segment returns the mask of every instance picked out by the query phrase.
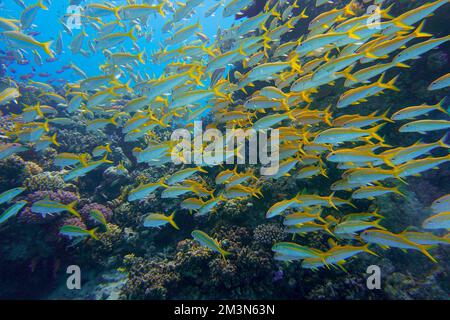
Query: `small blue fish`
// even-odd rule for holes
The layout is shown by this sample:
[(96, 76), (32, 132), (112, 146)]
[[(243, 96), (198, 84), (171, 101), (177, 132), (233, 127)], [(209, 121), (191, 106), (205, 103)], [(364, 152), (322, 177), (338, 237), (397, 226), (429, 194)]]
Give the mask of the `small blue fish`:
[(16, 188), (8, 190), (0, 194), (0, 204), (2, 204), (10, 201), (20, 194), (26, 189), (21, 187), (20, 188)]
[(21, 201), (16, 203), (7, 209), (0, 217), (0, 224), (2, 224), (7, 221), (7, 220), (13, 216), (14, 216), (28, 203), (25, 201)]

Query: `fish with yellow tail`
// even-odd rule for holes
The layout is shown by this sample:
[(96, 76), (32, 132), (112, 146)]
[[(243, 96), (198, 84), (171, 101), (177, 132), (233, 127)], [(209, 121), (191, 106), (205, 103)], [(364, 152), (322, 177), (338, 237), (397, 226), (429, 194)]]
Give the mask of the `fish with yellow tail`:
[(425, 115), (431, 112), (436, 110), (441, 112), (445, 114), (448, 114), (447, 110), (444, 109), (444, 105), (448, 98), (444, 98), (438, 103), (434, 105), (430, 105), (424, 104), (416, 106), (407, 107), (396, 112), (390, 118), (395, 121), (406, 120), (414, 119), (420, 116)]
[(410, 161), (402, 165), (397, 168), (399, 177), (405, 177), (419, 175), (424, 172), (437, 167), (440, 165), (450, 161), (450, 154), (443, 157), (430, 157), (422, 159)]
[(6, 39), (9, 45), (12, 47), (20, 49), (41, 49), (48, 55), (52, 58), (54, 58), (54, 55), (51, 49), (51, 45), (53, 41), (43, 43), (36, 40), (31, 36), (25, 34), (19, 31), (6, 31), (1, 33)]
[(305, 208), (305, 212), (298, 212), (291, 214), (287, 215), (283, 223), (284, 225), (289, 226), (296, 225), (317, 220), (322, 221), (320, 222), (326, 223), (326, 222), (321, 216), (321, 212), (322, 212), (320, 208), (317, 208), (309, 210)]
[(84, 166), (88, 165), (87, 164), (89, 154), (85, 153), (80, 155), (71, 153), (60, 153), (55, 156), (54, 161), (54, 165), (63, 168), (67, 166), (70, 166), (75, 165), (80, 163)]
[(80, 177), (84, 176), (95, 169), (104, 164), (112, 164), (113, 162), (109, 160), (107, 160), (107, 154), (103, 159), (96, 161), (87, 162), (85, 166), (81, 164), (70, 171), (63, 176), (64, 181), (67, 182), (77, 178)]
[(397, 63), (401, 63), (411, 59), (415, 59), (450, 40), (450, 35), (444, 37), (438, 38), (434, 38), (430, 40), (424, 41), (407, 48), (402, 51), (394, 57), (393, 61)]
[(38, 12), (40, 9), (47, 10), (49, 9), (45, 6), (44, 6), (41, 0), (39, 0), (36, 4), (26, 7), (23, 11), (20, 18), (21, 28), (23, 30), (29, 29), (32, 25)]
[(380, 93), (387, 89), (397, 91), (401, 91), (394, 85), (398, 77), (398, 76), (386, 83), (383, 82), (384, 78), (384, 74), (383, 73), (379, 80), (375, 83), (363, 86), (352, 89), (344, 93), (340, 98), (337, 104), (337, 108), (341, 109), (352, 105), (356, 105), (366, 101), (370, 97)]
[(323, 254), (326, 264), (333, 265), (339, 263), (337, 262), (345, 261), (350, 258), (356, 255), (364, 252), (375, 256), (379, 256), (374, 252), (368, 249), (369, 245), (359, 246), (353, 246), (348, 245), (344, 246), (335, 246)]
[(171, 215), (167, 216), (163, 214), (159, 213), (152, 213), (148, 215), (144, 218), (144, 227), (154, 227), (158, 228), (167, 224), (168, 223), (173, 226), (176, 230), (180, 230), (177, 224), (175, 223), (174, 218), (176, 211), (174, 211)]
[(288, 200), (284, 200), (274, 204), (267, 212), (265, 217), (269, 219), (279, 215), (280, 215), (286, 210), (301, 203), (301, 201), (295, 197), (293, 198)]
[(391, 34), (396, 32), (402, 29), (413, 29), (412, 24), (413, 25), (417, 22), (422, 20), (447, 3), (448, 3), (448, 0), (438, 0), (436, 1), (427, 3), (421, 6), (406, 12), (395, 18), (391, 21), (394, 23), (394, 26), (383, 33), (386, 34)]
[(427, 132), (433, 131), (437, 131), (446, 129), (450, 128), (450, 121), (446, 120), (418, 120), (406, 124), (401, 127), (400, 126), (399, 132), (405, 133), (410, 132), (422, 133), (423, 134)]
[(406, 230), (401, 233), (401, 234), (409, 240), (416, 243), (423, 245), (437, 245), (442, 244), (449, 245), (450, 243), (450, 238), (442, 237), (440, 237), (428, 232), (417, 232)]
[(385, 230), (364, 230), (360, 235), (361, 239), (367, 243), (377, 244), (383, 248), (387, 248), (392, 247), (403, 249), (411, 249), (420, 251), (432, 261), (437, 263), (436, 259), (430, 255), (428, 251), (426, 246), (418, 244), (409, 240), (401, 234), (395, 234)]
[(97, 231), (97, 227), (91, 230), (87, 230), (78, 226), (72, 225), (66, 225), (62, 227), (61, 228), (59, 233), (62, 235), (69, 237), (70, 239), (74, 238), (78, 238), (91, 237), (96, 240), (100, 240), (99, 239), (95, 233)]
[(400, 191), (396, 187), (392, 188), (385, 187), (381, 185), (378, 185), (374, 186), (370, 186), (362, 187), (359, 189), (353, 192), (351, 197), (354, 199), (365, 199), (374, 200), (375, 198), (376, 197), (390, 193), (394, 193), (404, 197), (405, 195)]
[(79, 213), (73, 208), (77, 205), (77, 200), (67, 205), (59, 203), (60, 202), (50, 200), (49, 198), (45, 198), (45, 199), (34, 202), (31, 208), (32, 212), (41, 214), (44, 217), (48, 215), (51, 215), (62, 212), (67, 211), (79, 218), (81, 217)]
[(331, 162), (345, 163), (348, 162), (355, 163), (363, 162), (370, 163), (381, 159), (385, 163), (389, 166), (394, 167), (396, 166), (391, 162), (389, 155), (378, 155), (373, 153), (369, 151), (358, 150), (352, 149), (340, 149), (330, 153), (327, 157), (327, 160)]
[(376, 133), (385, 125), (383, 124), (374, 127), (369, 129), (347, 128), (333, 128), (325, 130), (320, 133), (315, 137), (314, 142), (316, 144), (325, 144), (338, 145), (345, 142), (358, 141), (365, 138), (370, 137), (375, 139), (380, 142), (384, 143), (384, 139)]
[(278, 254), (294, 257), (298, 259), (315, 258), (321, 258), (322, 252), (316, 249), (311, 248), (299, 245), (295, 243), (289, 242), (280, 242), (272, 245), (272, 251)]
[(194, 239), (194, 240), (198, 241), (201, 245), (206, 247), (213, 251), (220, 253), (223, 259), (226, 260), (226, 256), (228, 256), (233, 253), (229, 252), (228, 252), (221, 248), (220, 244), (219, 243), (216, 239), (214, 239), (204, 232), (199, 230), (194, 230), (191, 234)]
[(351, 234), (353, 235), (364, 230), (372, 228), (386, 230), (385, 228), (379, 225), (380, 220), (374, 221), (351, 220), (346, 220), (336, 225), (333, 231), (336, 235), (345, 234)]
[(154, 192), (159, 188), (161, 187), (165, 187), (165, 188), (169, 187), (168, 185), (164, 183), (164, 178), (163, 178), (158, 181), (154, 183), (142, 184), (137, 187), (136, 188), (131, 190), (128, 196), (128, 201), (135, 201), (140, 200), (145, 198)]

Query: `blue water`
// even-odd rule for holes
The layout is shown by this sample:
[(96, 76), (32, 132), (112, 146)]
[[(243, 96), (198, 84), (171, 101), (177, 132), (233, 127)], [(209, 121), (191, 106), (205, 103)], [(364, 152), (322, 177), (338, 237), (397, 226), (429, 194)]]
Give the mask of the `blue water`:
[[(100, 74), (99, 66), (105, 63), (105, 58), (101, 51), (86, 58), (80, 54), (72, 54), (68, 46), (72, 40), (82, 30), (73, 30), (72, 36), (67, 33), (59, 21), (66, 13), (69, 6), (69, 0), (53, 0), (49, 10), (39, 10), (31, 32), (40, 32), (34, 38), (42, 43), (52, 40), (56, 42), (59, 32), (63, 32), (63, 53), (57, 57), (57, 62), (45, 62), (48, 57), (43, 51), (39, 52), (44, 62), (42, 66), (37, 65), (30, 50), (24, 57), (30, 62), (26, 65), (16, 65), (8, 68), (10, 75), (14, 69), (16, 78), (35, 72), (34, 81), (45, 81), (51, 79), (64, 79), (70, 82), (80, 80), (80, 76), (69, 69), (63, 73), (59, 74), (55, 72), (68, 64), (73, 63), (79, 67), (89, 76), (96, 76)], [(222, 6), (216, 11), (215, 15), (205, 18), (205, 12), (218, 2), (214, 0), (205, 0), (203, 4), (197, 7), (193, 17), (189, 18), (190, 22), (183, 21), (186, 25), (200, 21), (202, 28), (201, 32), (208, 36), (211, 43), (216, 35), (219, 27), (223, 30), (229, 28), (234, 21), (234, 17), (222, 18)], [(147, 42), (145, 37), (139, 38), (137, 42), (141, 52), (144, 48), (149, 56), (160, 49), (164, 40), (172, 34), (168, 33), (162, 34), (161, 28), (169, 18), (154, 14), (148, 19), (148, 26), (153, 29), (153, 36), (151, 42)], [(3, 1), (2, 11), (5, 10), (7, 18), (19, 19), (22, 9), (13, 0)], [(155, 65), (150, 59), (145, 66), (140, 65), (136, 71), (158, 77), (163, 73), (164, 65)], [(120, 52), (121, 47), (125, 48), (127, 52), (135, 54), (140, 52), (133, 47), (131, 39), (118, 46), (113, 52)], [(88, 24), (84, 29), (92, 41), (96, 36), (96, 30)], [(91, 3), (105, 3), (105, 1), (99, 0), (95, 1), (82, 1), (81, 6)], [(101, 17), (104, 22), (114, 21), (115, 16)], [(127, 4), (126, 0), (120, 1), (108, 1), (117, 5)], [(86, 37), (82, 49), (89, 51)], [(50, 77), (40, 77), (38, 73), (50, 73)], [(0, 49), (8, 51), (5, 43), (1, 42)], [(23, 1), (28, 5), (32, 5), (38, 1)], [(115, 32), (122, 32), (121, 28), (116, 28)], [(188, 42), (192, 41), (195, 37), (191, 37)], [(54, 50), (55, 43), (51, 46)], [(177, 47), (170, 47), (169, 50)], [(171, 17), (172, 13), (167, 15)]]

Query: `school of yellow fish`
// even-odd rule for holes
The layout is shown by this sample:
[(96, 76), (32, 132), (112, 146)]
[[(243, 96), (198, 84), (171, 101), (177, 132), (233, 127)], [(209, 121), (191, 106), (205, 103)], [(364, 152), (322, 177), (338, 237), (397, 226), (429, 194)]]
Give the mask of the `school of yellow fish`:
[[(173, 142), (159, 134), (164, 130), (187, 127), (207, 113), (210, 128), (259, 129), (278, 128), (280, 133), (280, 168), (275, 176), (263, 177), (242, 165), (222, 170), (208, 181), (214, 168), (206, 166), (186, 166), (156, 182), (135, 185), (128, 195), (128, 201), (138, 201), (156, 192), (164, 199), (179, 199), (181, 210), (187, 210), (195, 216), (211, 215), (225, 201), (264, 197), (263, 182), (291, 176), (297, 179), (313, 179), (317, 176), (328, 177), (328, 170), (341, 170), (340, 180), (331, 181), (328, 195), (310, 194), (306, 190), (272, 205), (265, 214), (267, 219), (282, 219), (287, 233), (304, 235), (313, 232), (328, 234), (330, 249), (325, 252), (293, 242), (275, 243), (272, 249), (279, 261), (301, 261), (302, 268), (315, 269), (331, 266), (342, 268), (345, 262), (362, 252), (377, 255), (369, 246), (417, 250), (436, 262), (428, 250), (438, 244), (450, 244), (450, 237), (441, 232), (450, 228), (450, 195), (438, 199), (431, 207), (435, 215), (425, 220), (422, 229), (440, 231), (441, 237), (429, 232), (406, 230), (399, 234), (391, 233), (380, 224), (383, 218), (378, 212), (340, 213), (340, 207), (348, 206), (357, 208), (354, 200), (375, 198), (388, 193), (403, 195), (391, 182), (402, 184), (405, 180), (450, 161), (445, 136), (450, 124), (444, 100), (433, 105), (418, 104), (391, 112), (381, 105), (378, 112), (367, 114), (363, 105), (373, 97), (398, 88), (394, 85), (409, 62), (450, 40), (450, 36), (436, 37), (423, 31), (430, 16), (450, 1), (444, 0), (432, 1), (394, 17), (390, 13), (391, 7), (383, 8), (383, 1), (372, 1), (380, 7), (381, 22), (376, 25), (368, 22), (371, 18), (353, 1), (310, 18), (310, 8), (301, 1), (290, 2), (268, 1), (263, 11), (254, 17), (238, 20), (231, 28), (221, 31), (213, 41), (202, 33), (201, 25), (188, 19), (199, 5), (210, 5), (209, 16), (222, 5), (224, 18), (233, 16), (252, 4), (251, 0), (231, 0), (212, 4), (203, 0), (189, 0), (175, 5), (163, 0), (158, 5), (128, 1), (128, 5), (88, 4), (81, 16), (85, 26), (69, 45), (71, 52), (82, 54), (83, 41), (88, 41), (92, 52), (103, 52), (105, 59), (96, 77), (87, 77), (81, 67), (71, 65), (81, 80), (66, 85), (65, 95), (58, 95), (52, 86), (45, 83), (29, 82), (42, 91), (41, 96), (52, 100), (57, 107), (40, 104), (23, 106), (21, 114), (15, 115), (15, 129), (4, 133), (10, 141), (1, 145), (0, 159), (33, 148), (39, 152), (50, 146), (58, 150), (58, 128), (71, 125), (73, 120), (82, 121), (88, 131), (104, 130), (108, 126), (115, 126), (133, 148), (134, 161), (152, 166), (170, 164)], [(62, 48), (49, 42), (41, 43), (21, 31), (32, 22), (37, 10), (46, 8), (40, 1), (24, 10), (20, 21), (0, 17), (0, 32), (11, 48), (30, 49), (36, 56), (41, 51), (51, 57)], [(109, 140), (88, 154), (58, 153), (54, 164), (64, 170), (64, 181), (76, 181), (95, 169), (114, 164), (107, 158), (111, 151)], [(142, 31), (141, 21), (154, 14), (165, 16), (166, 22), (161, 28), (165, 32), (164, 49), (149, 54), (144, 50), (136, 54), (117, 49), (120, 45), (131, 44), (136, 48), (136, 34)], [(389, 146), (380, 131), (394, 123), (402, 124), (399, 134), (422, 133), (441, 130), (444, 138), (433, 143), (418, 142), (409, 146)], [(54, 214), (65, 210), (78, 216), (73, 204), (66, 206), (46, 199), (34, 204), (32, 210), (38, 214)], [(145, 227), (159, 227), (170, 224), (177, 229), (174, 214), (151, 213), (144, 220)], [(203, 245), (225, 256), (232, 254), (223, 250), (219, 241), (196, 229), (191, 235)], [(342, 93), (338, 101), (325, 107), (317, 97), (322, 89), (329, 86), (340, 88)], [(164, 74), (158, 77), (132, 71), (140, 64), (166, 65)], [(22, 95), (14, 85), (0, 93), (0, 106), (4, 107)], [(444, 75), (429, 85), (428, 90), (442, 90), (449, 87), (449, 75)], [(60, 231), (69, 236), (96, 236), (91, 230), (82, 230), (72, 226)], [(297, 25), (310, 21), (305, 34), (290, 34), (290, 43), (280, 39)], [(24, 204), (18, 201), (1, 216), (0, 224), (17, 213)], [(24, 190), (10, 190), (0, 195), (2, 202), (10, 201)], [(442, 149), (447, 155), (440, 157), (429, 155), (435, 149)], [(119, 80), (124, 73), (131, 79), (127, 83)], [(130, 97), (125, 104), (118, 106), (117, 101)], [(235, 71), (230, 65), (241, 66), (243, 71)], [(394, 71), (399, 75), (388, 78), (386, 74)], [(318, 8), (327, 1), (317, 1)], [(125, 169), (123, 164), (115, 164), (120, 169)]]

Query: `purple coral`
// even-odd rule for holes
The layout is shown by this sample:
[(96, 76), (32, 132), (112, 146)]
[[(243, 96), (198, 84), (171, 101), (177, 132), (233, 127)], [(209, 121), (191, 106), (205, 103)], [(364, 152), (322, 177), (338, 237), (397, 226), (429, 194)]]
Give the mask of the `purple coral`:
[(284, 274), (283, 270), (278, 270), (274, 272), (273, 277), (273, 282), (276, 282), (282, 280), (284, 278)]
[(82, 220), (83, 219), (81, 219), (77, 217), (71, 217), (66, 219), (65, 219), (62, 224), (62, 226), (75, 226), (79, 227), (83, 229), (86, 229), (86, 226)]
[(90, 212), (93, 210), (97, 210), (101, 212), (105, 218), (106, 221), (110, 223), (111, 219), (113, 213), (111, 209), (101, 204), (97, 203), (89, 203), (85, 205), (79, 210), (80, 215), (82, 216), (84, 220), (88, 221), (93, 221), (92, 216), (91, 218)]

